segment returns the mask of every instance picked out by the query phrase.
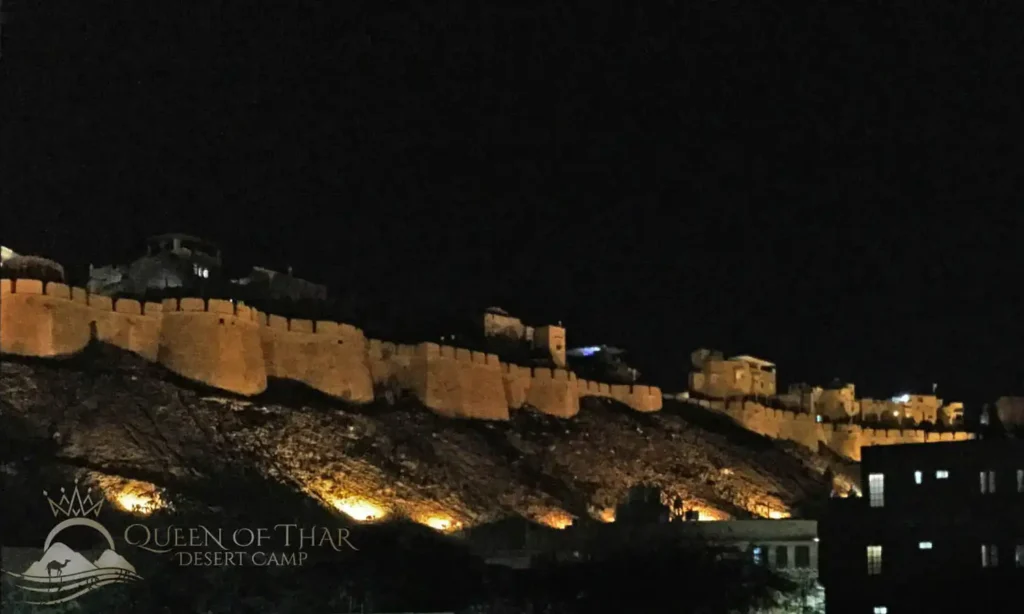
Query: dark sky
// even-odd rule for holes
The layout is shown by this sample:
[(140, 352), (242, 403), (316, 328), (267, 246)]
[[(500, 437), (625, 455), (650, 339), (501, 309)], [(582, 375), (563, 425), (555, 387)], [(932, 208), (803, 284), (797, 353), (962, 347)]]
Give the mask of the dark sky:
[(1021, 17), (962, 2), (684, 2), (600, 3), (447, 2), (413, 10), (392, 2), (139, 2), (135, 0), (7, 0), (0, 78), (0, 243), (72, 264), (121, 260), (144, 235), (171, 230), (197, 233), (220, 243), (233, 261), (295, 267), (297, 273), (384, 304), (411, 319), (447, 306), (461, 312), (497, 303), (535, 323), (564, 320), (572, 343), (602, 341), (625, 346), (643, 372), (668, 389), (683, 386), (690, 350), (703, 345), (775, 359), (783, 381), (852, 379), (867, 396), (940, 386), (941, 395), (977, 401), (1020, 390), (1024, 377), (1021, 356), (1021, 69), (1024, 51)]

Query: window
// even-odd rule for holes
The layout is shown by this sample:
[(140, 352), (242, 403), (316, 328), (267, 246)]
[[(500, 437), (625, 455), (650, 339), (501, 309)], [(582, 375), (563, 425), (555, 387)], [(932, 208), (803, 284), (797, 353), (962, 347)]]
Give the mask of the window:
[(983, 544), (981, 547), (982, 567), (989, 568), (994, 567), (998, 567), (998, 549), (996, 545), (992, 544)]
[(776, 546), (776, 555), (775, 559), (776, 567), (780, 569), (784, 569), (788, 567), (789, 563), (788, 559), (789, 547), (787, 546)]
[(763, 564), (763, 552), (761, 546), (754, 546), (752, 549), (752, 560), (755, 565), (759, 565)]
[(1017, 545), (1015, 548), (1015, 567), (1024, 567), (1024, 545)]
[(921, 541), (923, 542), (919, 542), (919, 549), (922, 550), (928, 550), (932, 549), (932, 542), (928, 541)]
[(949, 475), (948, 471), (946, 470), (937, 470), (936, 473), (936, 479), (948, 479)]
[(1019, 469), (1016, 471), (1017, 489), (1018, 493), (1024, 492), (1024, 469)]
[(979, 473), (980, 485), (980, 494), (994, 494), (996, 489), (995, 475), (995, 471), (982, 471)]
[(805, 545), (795, 547), (795, 567), (803, 569), (810, 567), (810, 547)]
[(884, 474), (878, 473), (869, 475), (869, 495), (870, 507), (884, 507)]
[(821, 415), (817, 415), (816, 418), (816, 422), (821, 423), (823, 419)]
[(878, 545), (867, 546), (867, 566), (869, 575), (877, 575), (881, 574), (882, 568), (882, 547)]
[(887, 614), (888, 612), (887, 607), (885, 606), (875, 606), (873, 609), (873, 614)]
[(739, 368), (734, 371), (734, 381), (736, 382), (740, 382), (742, 378), (742, 372)]
[(914, 477), (915, 483), (919, 485), (922, 484), (923, 475), (921, 471), (915, 471), (914, 473)]

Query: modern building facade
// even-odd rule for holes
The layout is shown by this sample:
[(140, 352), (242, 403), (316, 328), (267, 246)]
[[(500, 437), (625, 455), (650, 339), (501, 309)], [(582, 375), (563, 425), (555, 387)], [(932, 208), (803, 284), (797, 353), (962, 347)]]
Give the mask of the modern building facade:
[(862, 452), (862, 497), (831, 499), (827, 515), (820, 523), (822, 554), (820, 570), (829, 614), (906, 614), (920, 612), (1020, 612), (1024, 607), (1020, 588), (1024, 578), (1024, 441), (1011, 439), (985, 439), (969, 441), (865, 447)]

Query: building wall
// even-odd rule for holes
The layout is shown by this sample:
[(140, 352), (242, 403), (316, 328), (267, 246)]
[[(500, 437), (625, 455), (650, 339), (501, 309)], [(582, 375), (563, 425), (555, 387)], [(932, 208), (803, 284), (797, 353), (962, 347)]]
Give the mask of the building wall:
[(536, 328), (534, 333), (533, 342), (534, 347), (545, 351), (551, 358), (555, 365), (559, 368), (566, 368), (566, 331), (564, 327), (549, 325)]
[(904, 415), (912, 418), (918, 423), (926, 421), (934, 424), (938, 424), (939, 410), (942, 405), (942, 400), (933, 395), (911, 395), (910, 400), (905, 404), (904, 411)]
[(999, 398), (995, 404), (996, 413), (1001, 423), (1006, 426), (1011, 427), (1016, 427), (1024, 425), (1024, 397), (1015, 397), (1005, 396)]
[(751, 395), (752, 382), (750, 365), (745, 362), (711, 358), (704, 362), (700, 370), (690, 374), (690, 388), (692, 392), (715, 398), (727, 398)]
[(860, 409), (856, 399), (854, 384), (847, 384), (841, 388), (829, 389), (820, 389), (819, 397), (815, 406), (815, 413), (834, 420), (845, 419), (855, 416)]
[(750, 388), (752, 394), (762, 396), (774, 396), (777, 392), (776, 372), (772, 371), (767, 371), (753, 366), (749, 366), (748, 371), (750, 375)]
[(514, 340), (526, 340), (526, 327), (519, 318), (489, 312), (484, 314), (484, 332), (486, 337), (507, 337)]
[(347, 324), (286, 318), (264, 314), (234, 301), (192, 298), (168, 299), (160, 303), (143, 303), (130, 299), (115, 300), (59, 283), (0, 279), (0, 352), (35, 357), (63, 357), (78, 353), (94, 338), (135, 353), (195, 382), (243, 395), (256, 395), (266, 389), (268, 377), (297, 381), (326, 394), (357, 404), (374, 400), (377, 387), (391, 387), (414, 394), (430, 409), (444, 416), (507, 420), (509, 410), (529, 406), (551, 415), (568, 418), (579, 412), (579, 398), (590, 396), (613, 399), (641, 412), (658, 411), (662, 406), (662, 393), (656, 386), (612, 385), (579, 379), (565, 369), (530, 368), (500, 363), (495, 355), (428, 343), (413, 346), (366, 339), (362, 331)]

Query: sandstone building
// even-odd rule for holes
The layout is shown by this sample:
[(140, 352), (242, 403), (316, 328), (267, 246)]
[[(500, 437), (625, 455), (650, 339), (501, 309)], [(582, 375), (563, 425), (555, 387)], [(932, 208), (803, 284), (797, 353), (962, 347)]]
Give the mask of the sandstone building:
[(726, 359), (717, 351), (702, 349), (691, 354), (691, 361), (694, 369), (690, 374), (689, 388), (691, 392), (713, 398), (725, 398), (754, 396), (771, 397), (776, 395), (776, 369), (773, 363), (750, 356), (736, 356)]

